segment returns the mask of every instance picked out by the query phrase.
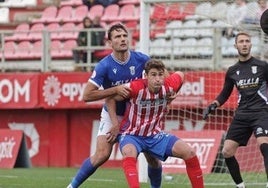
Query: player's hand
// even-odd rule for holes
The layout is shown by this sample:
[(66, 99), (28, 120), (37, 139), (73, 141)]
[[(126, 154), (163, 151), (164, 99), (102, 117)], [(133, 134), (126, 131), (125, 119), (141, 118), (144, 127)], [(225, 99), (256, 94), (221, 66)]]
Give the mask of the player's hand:
[(170, 103), (179, 95), (175, 92), (169, 92), (171, 93), (167, 94), (167, 99), (168, 103)]
[(113, 125), (110, 130), (110, 132), (109, 130), (106, 134), (106, 138), (108, 143), (112, 143), (116, 141), (117, 136), (119, 132), (119, 125)]
[(116, 93), (121, 96), (121, 97), (126, 98), (129, 96), (131, 89), (125, 85), (120, 85), (116, 87), (116, 91), (118, 91)]
[(215, 102), (211, 104), (203, 111), (203, 120), (207, 119), (208, 115), (212, 112), (216, 110), (217, 106), (217, 105)]

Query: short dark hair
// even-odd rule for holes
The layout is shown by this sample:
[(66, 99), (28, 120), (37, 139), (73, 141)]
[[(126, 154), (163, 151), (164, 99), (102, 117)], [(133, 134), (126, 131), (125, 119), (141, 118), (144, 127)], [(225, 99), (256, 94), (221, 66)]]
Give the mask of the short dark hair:
[(251, 38), (251, 35), (246, 32), (242, 31), (238, 33), (235, 37), (235, 43), (237, 43), (237, 40), (240, 35), (244, 35), (250, 38)]
[(113, 31), (121, 29), (125, 31), (127, 34), (128, 32), (126, 28), (123, 24), (119, 23), (117, 23), (113, 25), (109, 28), (108, 33), (107, 37), (108, 35), (108, 40), (111, 40), (112, 35), (111, 37)]
[(165, 67), (164, 63), (160, 60), (156, 59), (151, 59), (149, 60), (148, 60), (145, 66), (145, 70), (144, 68), (146, 74), (148, 74), (151, 69), (156, 68), (154, 69), (165, 71)]

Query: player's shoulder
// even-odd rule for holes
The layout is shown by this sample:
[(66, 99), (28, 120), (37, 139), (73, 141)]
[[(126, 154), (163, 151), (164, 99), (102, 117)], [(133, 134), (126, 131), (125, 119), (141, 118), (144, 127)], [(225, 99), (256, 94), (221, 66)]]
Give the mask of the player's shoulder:
[(135, 51), (131, 50), (130, 52), (132, 57), (136, 58), (137, 59), (142, 59), (146, 61), (150, 59), (151, 58), (147, 55), (141, 52), (137, 51)]
[(130, 86), (132, 89), (132, 90), (137, 92), (138, 91), (145, 88), (147, 84), (145, 83), (147, 83), (146, 79), (138, 79), (131, 81)]

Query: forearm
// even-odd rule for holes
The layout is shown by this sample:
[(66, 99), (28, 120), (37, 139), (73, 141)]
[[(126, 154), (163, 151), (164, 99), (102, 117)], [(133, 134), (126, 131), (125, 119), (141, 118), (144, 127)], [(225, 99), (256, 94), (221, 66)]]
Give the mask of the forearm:
[(112, 97), (108, 97), (110, 98), (107, 98), (105, 102), (106, 102), (106, 104), (110, 118), (111, 121), (113, 126), (117, 126), (119, 129), (119, 123), (116, 112), (116, 100)]
[(83, 100), (86, 102), (90, 102), (104, 99), (105, 98), (110, 97), (116, 95), (117, 92), (115, 87), (111, 87), (113, 88), (109, 88), (104, 90), (95, 90), (85, 89), (83, 96)]

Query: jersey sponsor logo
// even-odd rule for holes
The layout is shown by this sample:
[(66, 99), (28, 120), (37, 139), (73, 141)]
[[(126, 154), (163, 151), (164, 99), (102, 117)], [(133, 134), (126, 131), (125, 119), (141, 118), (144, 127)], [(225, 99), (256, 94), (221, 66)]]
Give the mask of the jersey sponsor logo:
[(259, 82), (259, 78), (258, 77), (256, 78), (242, 79), (238, 81), (237, 81), (236, 85), (237, 83), (237, 87), (242, 88), (255, 87), (257, 86)]

